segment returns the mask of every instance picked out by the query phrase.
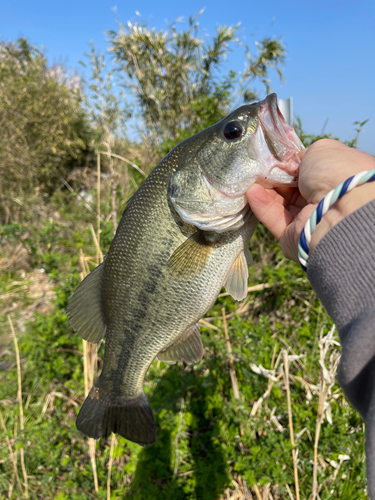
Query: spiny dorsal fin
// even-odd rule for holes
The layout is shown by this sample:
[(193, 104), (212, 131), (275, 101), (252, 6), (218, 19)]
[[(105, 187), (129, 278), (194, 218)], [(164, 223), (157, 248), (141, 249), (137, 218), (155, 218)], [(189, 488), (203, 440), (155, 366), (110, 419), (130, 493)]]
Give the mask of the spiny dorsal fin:
[(230, 268), (228, 276), (224, 286), (225, 286), (226, 290), (234, 299), (239, 301), (243, 299), (247, 296), (248, 276), (248, 264), (249, 254), (252, 261), (250, 252), (245, 256), (246, 250), (241, 251)]
[(92, 343), (98, 343), (104, 337), (106, 330), (106, 326), (102, 309), (101, 290), (101, 284), (104, 267), (104, 261), (88, 275), (84, 279), (75, 291), (68, 304), (67, 313), (72, 328), (77, 331), (80, 337)]
[(167, 266), (168, 269), (180, 276), (187, 276), (199, 271), (204, 268), (211, 253), (215, 243), (207, 240), (202, 232), (196, 232), (177, 248), (169, 260)]
[(204, 349), (201, 338), (199, 328), (199, 324), (197, 323), (186, 330), (177, 340), (174, 344), (158, 354), (157, 358), (161, 361), (168, 363), (183, 362), (190, 364), (200, 361), (204, 354)]

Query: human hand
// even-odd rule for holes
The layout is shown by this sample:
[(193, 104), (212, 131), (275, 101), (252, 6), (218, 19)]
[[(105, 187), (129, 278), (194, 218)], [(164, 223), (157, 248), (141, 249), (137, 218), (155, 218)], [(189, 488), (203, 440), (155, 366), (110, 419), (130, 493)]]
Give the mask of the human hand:
[[(323, 139), (315, 143), (307, 150), (301, 151), (300, 155), (301, 161), (299, 172), (298, 188), (278, 188), (266, 189), (255, 183), (247, 192), (247, 197), (251, 208), (256, 217), (263, 223), (280, 242), (283, 253), (288, 258), (298, 262), (298, 241), (305, 224), (322, 198), (339, 184), (358, 172), (375, 169), (375, 158), (368, 154), (349, 147), (337, 141), (329, 139)], [(334, 204), (317, 226), (310, 243), (310, 253), (325, 234), (336, 224), (346, 216), (375, 198), (375, 187), (373, 183), (367, 183), (355, 188)]]

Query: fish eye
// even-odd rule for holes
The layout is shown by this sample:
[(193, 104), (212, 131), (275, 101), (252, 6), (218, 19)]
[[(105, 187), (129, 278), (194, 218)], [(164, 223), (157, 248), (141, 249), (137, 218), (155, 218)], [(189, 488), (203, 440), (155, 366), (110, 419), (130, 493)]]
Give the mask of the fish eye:
[(223, 134), (226, 139), (231, 140), (236, 139), (243, 135), (246, 130), (245, 129), (244, 125), (238, 121), (230, 121), (225, 127)]

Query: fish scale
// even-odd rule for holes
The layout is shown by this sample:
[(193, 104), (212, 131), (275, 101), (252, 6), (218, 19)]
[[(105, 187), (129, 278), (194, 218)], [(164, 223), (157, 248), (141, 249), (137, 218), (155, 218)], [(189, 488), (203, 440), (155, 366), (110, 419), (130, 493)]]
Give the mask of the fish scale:
[[(213, 305), (223, 285), (238, 301), (246, 296), (247, 288), (249, 253), (247, 246), (258, 222), (248, 208), (211, 184), (204, 174), (207, 163), (217, 163), (217, 184), (223, 178), (230, 178), (229, 170), (240, 160), (246, 165), (247, 155), (250, 174), (254, 176), (254, 161), (251, 146), (257, 132), (265, 134), (260, 121), (256, 128), (254, 120), (268, 106), (273, 114), (275, 97), (269, 96), (264, 102), (243, 106), (220, 122), (181, 143), (162, 160), (127, 204), (113, 241), (103, 263), (85, 278), (70, 300), (67, 312), (72, 326), (82, 338), (94, 343), (106, 336), (103, 370), (86, 399), (77, 418), (77, 428), (87, 435), (96, 439), (116, 432), (128, 439), (143, 445), (153, 443), (156, 438), (156, 428), (148, 400), (143, 391), (144, 376), (155, 357), (167, 362), (183, 361), (190, 364), (199, 361), (204, 353), (199, 331), (198, 321)], [(227, 140), (223, 130), (235, 120), (236, 127), (244, 128), (243, 137)], [(296, 162), (294, 151), (298, 152), (298, 143), (291, 141), (290, 157)], [(260, 175), (264, 175), (264, 162), (262, 158), (258, 160)], [(290, 175), (286, 181), (293, 182), (295, 177)], [(188, 171), (188, 177), (180, 174), (184, 170)], [(284, 162), (280, 161), (280, 167), (285, 168)], [(210, 177), (214, 170), (210, 164)], [(240, 213), (234, 213), (238, 205)], [(205, 230), (199, 228), (202, 221)], [(276, 125), (280, 128), (280, 118)], [(198, 158), (204, 159), (200, 165)], [(233, 174), (237, 182), (239, 177)]]

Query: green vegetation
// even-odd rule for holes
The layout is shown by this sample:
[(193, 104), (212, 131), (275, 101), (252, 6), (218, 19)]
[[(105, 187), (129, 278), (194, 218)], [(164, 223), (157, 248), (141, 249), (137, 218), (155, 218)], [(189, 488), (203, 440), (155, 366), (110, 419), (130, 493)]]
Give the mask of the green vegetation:
[[(29, 499), (80, 500), (91, 498), (173, 500), (204, 500), (252, 498), (283, 500), (294, 498), (296, 487), (289, 419), (293, 424), (300, 498), (308, 500), (313, 490), (313, 469), (317, 470), (320, 499), (366, 500), (366, 489), (363, 421), (347, 402), (334, 378), (340, 349), (331, 322), (298, 265), (285, 259), (273, 238), (260, 226), (249, 244), (255, 261), (250, 273), (248, 298), (239, 304), (224, 293), (202, 321), (201, 330), (206, 353), (201, 362), (191, 367), (154, 362), (147, 376), (145, 388), (155, 416), (159, 438), (154, 446), (144, 448), (120, 438), (98, 441), (95, 452), (98, 492), (95, 485), (89, 441), (75, 429), (75, 420), (84, 398), (85, 377), (83, 341), (70, 329), (65, 312), (68, 300), (86, 270), (99, 262), (96, 229), (100, 220), (100, 246), (104, 254), (108, 250), (118, 217), (126, 201), (162, 155), (179, 140), (221, 118), (234, 103), (233, 84), (236, 75), (217, 76), (229, 43), (236, 44), (236, 28), (222, 27), (207, 45), (202, 42), (195, 19), (191, 19), (187, 32), (170, 25), (164, 34), (133, 25), (109, 36), (119, 77), (128, 82), (125, 92), (133, 92), (132, 110), (120, 97), (106, 73), (105, 59), (93, 49), (89, 56), (94, 70), (86, 92), (92, 99), (86, 100), (81, 89), (73, 88), (65, 72), (50, 69), (43, 55), (24, 41), (0, 45), (0, 120), (11, 125), (0, 141), (0, 332), (0, 498), (22, 498), (26, 488), (22, 464), (24, 460)], [(253, 58), (245, 47), (249, 73), (241, 83), (243, 98), (250, 95), (253, 80), (268, 85), (268, 69), (280, 68), (286, 53), (280, 41), (265, 39), (260, 45), (260, 56)], [(131, 113), (144, 119), (145, 142), (133, 144), (124, 134), (124, 126)], [(17, 361), (10, 322), (14, 325), (20, 356), (22, 398), (18, 397)], [(174, 70), (180, 77), (176, 84), (182, 100), (165, 92)], [(99, 149), (103, 175), (98, 189), (93, 153)], [(300, 121), (296, 129), (307, 146), (320, 137), (305, 135)], [(132, 50), (139, 59), (139, 73), (135, 72), (128, 57)], [(95, 376), (100, 373), (104, 346), (99, 347)], [(157, 99), (151, 99), (145, 78), (152, 80)], [(150, 127), (149, 112), (153, 114), (159, 136)], [(319, 428), (320, 432), (314, 464), (314, 439)], [(196, 82), (191, 102), (187, 93), (191, 82)], [(111, 473), (109, 496), (107, 492), (108, 469)], [(152, 60), (153, 74), (144, 72)], [(358, 134), (364, 123), (357, 123)]]
[(81, 107), (82, 95), (78, 77), (68, 77), (60, 67), (48, 67), (46, 57), (22, 38), (15, 43), (0, 43), (0, 120), (2, 132), (0, 138), (0, 220), (10, 220), (17, 204), (22, 205), (26, 197), (32, 197), (36, 194), (40, 196), (52, 193), (61, 177), (66, 175), (74, 169), (85, 164), (90, 136), (90, 127), (86, 116)]
[[(283, 259), (277, 245), (262, 227), (250, 243), (255, 262), (251, 270), (249, 287), (267, 283), (267, 288), (251, 292), (243, 303), (236, 303), (228, 296), (221, 297), (205, 319), (202, 330), (206, 354), (201, 362), (191, 367), (154, 362), (147, 378), (146, 388), (156, 419), (159, 437), (155, 445), (144, 449), (119, 437), (114, 450), (111, 481), (113, 498), (194, 499), (224, 499), (227, 488), (244, 491), (244, 485), (264, 489), (269, 482), (273, 498), (288, 498), (286, 484), (294, 492), (294, 480), (285, 383), (282, 374), (284, 349), (290, 356), (290, 383), (293, 423), (297, 449), (301, 498), (308, 498), (312, 490), (313, 450), (321, 377), (319, 339), (327, 336), (332, 324), (298, 266)], [(79, 224), (82, 207), (77, 204), (72, 220), (47, 220), (43, 222), (3, 226), (1, 236), (4, 243), (14, 248), (20, 243), (27, 252), (10, 268), (4, 268), (11, 254), (4, 259), (0, 292), (4, 302), (0, 319), (4, 334), (2, 362), (7, 363), (0, 388), (1, 409), (7, 430), (1, 430), (2, 442), (8, 436), (14, 450), (23, 448), (31, 498), (84, 499), (95, 490), (87, 441), (75, 428), (75, 419), (84, 397), (82, 342), (70, 329), (65, 312), (68, 298), (79, 282), (78, 248), (91, 257), (96, 254), (90, 230)], [(336, 383), (328, 393), (318, 449), (318, 479), (321, 486), (320, 498), (366, 498), (363, 425), (360, 416), (348, 405)], [(22, 384), (25, 430), (21, 432), (17, 396), (17, 376), (7, 314), (12, 316), (18, 336), (21, 355)], [(97, 444), (96, 459), (100, 489), (94, 498), (106, 498), (107, 467), (110, 449), (109, 440)], [(0, 490), (6, 498), (10, 483), (18, 492), (8, 448), (1, 449)], [(222, 307), (226, 315), (240, 397), (235, 400), (229, 371), (230, 365), (223, 324)], [(22, 298), (16, 288), (20, 282), (28, 287), (41, 267), (45, 272), (38, 299), (33, 301), (27, 287)], [(51, 290), (56, 294), (46, 312), (33, 311), (33, 321), (26, 321), (32, 305)], [(338, 351), (337, 344), (331, 344), (325, 360), (326, 369), (332, 370)], [(103, 223), (102, 246), (108, 248), (112, 227)], [(270, 378), (257, 373), (260, 366)], [(102, 358), (101, 346), (98, 367), (100, 372)], [(18, 457), (18, 469), (22, 482), (22, 473)]]
[[(267, 93), (270, 93), (269, 74), (270, 70), (275, 69), (279, 77), (283, 78), (282, 69), (285, 59), (286, 49), (280, 40), (268, 37), (257, 43), (258, 55), (252, 55), (248, 46), (238, 39), (238, 26), (219, 26), (215, 35), (208, 38), (197, 22), (201, 12), (195, 17), (190, 17), (188, 30), (177, 30), (178, 20), (168, 26), (166, 30), (158, 32), (140, 23), (121, 25), (118, 31), (109, 31), (110, 50), (114, 56), (115, 68), (126, 89), (135, 97), (135, 112), (141, 116), (146, 127), (142, 132), (158, 142), (165, 141), (172, 147), (189, 136), (207, 127), (223, 118), (234, 104), (257, 99), (258, 95), (253, 84), (258, 82), (263, 84)], [(244, 69), (239, 79), (234, 71), (225, 72), (223, 62), (233, 48), (242, 49), (244, 56)]]

